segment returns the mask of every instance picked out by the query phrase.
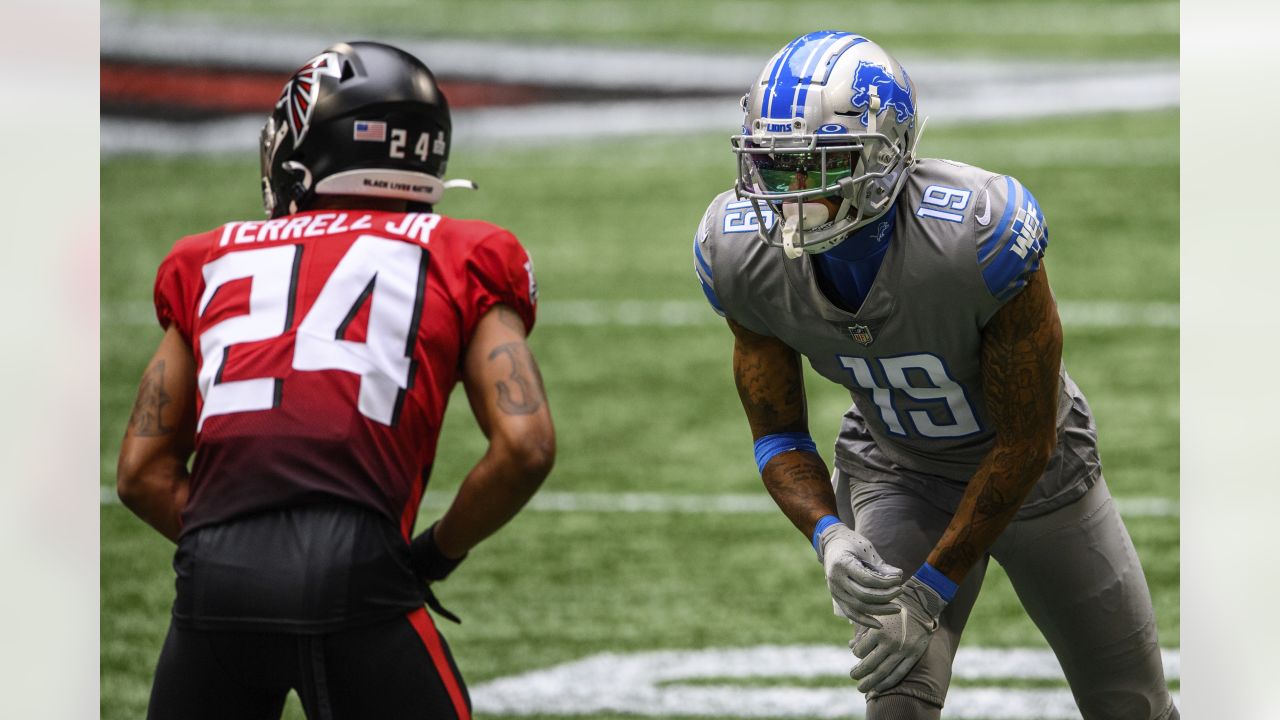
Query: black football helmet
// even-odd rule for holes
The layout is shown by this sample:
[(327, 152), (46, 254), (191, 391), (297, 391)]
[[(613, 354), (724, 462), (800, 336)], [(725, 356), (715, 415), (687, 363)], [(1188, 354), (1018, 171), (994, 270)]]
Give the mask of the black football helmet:
[[(317, 194), (378, 196), (408, 200), (413, 210), (429, 210), (440, 198), (447, 184), (442, 181), (452, 138), (449, 107), (431, 71), (418, 59), (396, 47), (374, 42), (337, 43), (310, 60), (290, 77), (262, 131), (260, 150), (264, 209), (271, 218), (280, 217), (307, 208)], [(447, 186), (475, 186), (468, 181), (452, 181)]]

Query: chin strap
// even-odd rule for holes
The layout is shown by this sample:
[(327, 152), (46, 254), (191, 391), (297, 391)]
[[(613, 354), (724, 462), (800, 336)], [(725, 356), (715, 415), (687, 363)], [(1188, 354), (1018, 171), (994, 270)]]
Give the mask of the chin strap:
[(804, 254), (803, 249), (799, 248), (794, 245), (795, 233), (795, 228), (784, 224), (782, 235), (783, 248), (785, 256), (790, 259), (796, 259), (800, 257)]
[(443, 189), (448, 190), (448, 189), (459, 188), (473, 190), (478, 190), (478, 186), (475, 182), (468, 179), (451, 179), (443, 182)]
[[(298, 181), (290, 188), (289, 197), (288, 213), (292, 214), (298, 211), (298, 201), (307, 196), (312, 188), (313, 177), (308, 167), (296, 161), (285, 161), (281, 167), (285, 170), (302, 175), (302, 179)], [(280, 198), (276, 198), (277, 203)]]

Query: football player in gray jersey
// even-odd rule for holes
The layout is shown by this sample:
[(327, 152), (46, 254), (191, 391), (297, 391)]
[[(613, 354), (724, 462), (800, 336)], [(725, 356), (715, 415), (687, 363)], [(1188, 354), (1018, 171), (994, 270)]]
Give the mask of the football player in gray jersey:
[[(945, 700), (957, 645), (991, 557), (1004, 566), (1023, 605), (1058, 657), (1085, 720), (1146, 720), (1178, 717), (1164, 678), (1151, 600), (1138, 558), (1102, 476), (1090, 406), (1061, 363), (1062, 331), (1042, 259), (1048, 240), (1047, 223), (1033, 195), (1015, 179), (952, 161), (915, 158), (915, 147), (924, 125), (913, 84), (902, 66), (873, 42), (852, 33), (822, 30), (795, 39), (773, 57), (743, 99), (744, 127), (731, 141), (739, 164), (736, 187), (713, 199), (695, 235), (694, 268), (706, 297), (734, 333), (733, 369), (764, 484), (783, 512), (816, 547), (837, 611), (855, 623), (853, 677), (866, 695), (869, 720), (938, 719)], [(853, 403), (844, 416), (831, 477), (809, 434), (800, 355), (823, 377), (849, 388)]]

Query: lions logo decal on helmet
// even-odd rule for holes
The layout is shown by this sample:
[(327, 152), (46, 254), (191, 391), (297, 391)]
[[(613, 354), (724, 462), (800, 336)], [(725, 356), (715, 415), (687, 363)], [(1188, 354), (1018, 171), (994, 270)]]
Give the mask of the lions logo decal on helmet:
[(879, 97), (880, 110), (877, 115), (883, 114), (889, 107), (895, 109), (897, 123), (907, 123), (915, 116), (915, 111), (910, 82), (904, 69), (901, 73), (904, 79), (902, 86), (883, 66), (867, 61), (860, 61), (855, 71), (852, 85), (853, 93), (851, 104), (854, 109), (863, 111), (860, 121), (864, 128), (868, 126), (868, 110), (872, 102), (872, 97)]

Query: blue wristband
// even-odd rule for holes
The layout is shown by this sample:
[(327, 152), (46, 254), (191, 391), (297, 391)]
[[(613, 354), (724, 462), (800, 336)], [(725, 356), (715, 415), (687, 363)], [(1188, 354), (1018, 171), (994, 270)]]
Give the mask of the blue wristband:
[(958, 584), (926, 562), (915, 574), (916, 578), (929, 587), (937, 592), (944, 601), (951, 602), (957, 592)]
[(811, 538), (815, 552), (819, 552), (819, 539), (822, 533), (828, 528), (833, 525), (840, 524), (841, 520), (837, 517), (833, 515), (825, 515), (817, 522)]
[(807, 451), (817, 453), (816, 446), (811, 436), (807, 433), (794, 432), (792, 433), (778, 433), (764, 436), (756, 440), (754, 444), (754, 454), (759, 471), (763, 473), (765, 467), (772, 458), (780, 453), (795, 450)]

